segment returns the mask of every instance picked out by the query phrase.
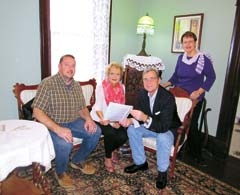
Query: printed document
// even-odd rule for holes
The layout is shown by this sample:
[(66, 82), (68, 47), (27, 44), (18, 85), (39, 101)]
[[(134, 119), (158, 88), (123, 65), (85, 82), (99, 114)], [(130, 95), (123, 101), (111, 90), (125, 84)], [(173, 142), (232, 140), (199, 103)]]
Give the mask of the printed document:
[(130, 112), (133, 108), (133, 106), (127, 105), (125, 105), (117, 103), (110, 102), (106, 111), (104, 114), (104, 119), (112, 121), (120, 121), (128, 117), (128, 116)]

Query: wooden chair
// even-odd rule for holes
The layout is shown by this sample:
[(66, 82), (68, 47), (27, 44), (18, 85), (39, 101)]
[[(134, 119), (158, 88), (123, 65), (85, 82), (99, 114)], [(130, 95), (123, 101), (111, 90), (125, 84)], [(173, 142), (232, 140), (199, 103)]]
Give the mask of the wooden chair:
[[(175, 97), (176, 99), (177, 108), (179, 116), (182, 122), (182, 126), (178, 129), (178, 134), (177, 139), (175, 143), (172, 147), (170, 160), (171, 160), (169, 175), (170, 179), (174, 176), (174, 172), (176, 160), (177, 155), (184, 143), (186, 142), (188, 135), (193, 110), (196, 104), (196, 102), (192, 102), (189, 98), (189, 96), (187, 92), (179, 88), (172, 88), (170, 90)], [(126, 66), (124, 75), (123, 80), (123, 82), (125, 86), (126, 100), (126, 104), (133, 105), (133, 106), (137, 105), (138, 101), (137, 97), (140, 90), (143, 86), (142, 79), (142, 72), (144, 71), (139, 71), (136, 69), (129, 66)], [(143, 143), (147, 151), (156, 152), (156, 139), (154, 138), (143, 138)], [(162, 72), (160, 70), (159, 75), (160, 75), (160, 77)]]
[(22, 106), (28, 102), (33, 98), (35, 97), (38, 85), (28, 85), (16, 83), (14, 86), (13, 91), (14, 94), (17, 100), (17, 107), (19, 119), (24, 119), (24, 115), (22, 110)]
[(138, 93), (143, 86), (142, 79), (142, 72), (144, 71), (139, 71), (134, 68), (130, 67), (131, 66), (126, 66), (125, 69), (123, 78), (123, 82), (125, 86), (125, 94), (126, 104), (129, 105), (133, 105), (135, 108), (138, 103)]

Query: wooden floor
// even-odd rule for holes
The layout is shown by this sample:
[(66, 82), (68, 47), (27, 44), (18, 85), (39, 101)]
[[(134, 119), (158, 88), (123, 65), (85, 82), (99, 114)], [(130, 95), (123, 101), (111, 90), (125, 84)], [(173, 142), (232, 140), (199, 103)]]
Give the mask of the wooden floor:
[(186, 152), (185, 152), (184, 156), (185, 157), (180, 160), (200, 170), (205, 173), (226, 183), (238, 189), (240, 189), (240, 159), (230, 156), (229, 156), (225, 159), (218, 158), (210, 155), (206, 152), (205, 155), (204, 154), (207, 163), (206, 167), (199, 166), (191, 156)]

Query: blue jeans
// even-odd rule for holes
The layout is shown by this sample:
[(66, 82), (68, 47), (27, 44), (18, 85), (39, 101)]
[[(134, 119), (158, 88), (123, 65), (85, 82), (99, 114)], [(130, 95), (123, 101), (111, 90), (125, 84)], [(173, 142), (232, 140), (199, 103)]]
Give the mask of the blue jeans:
[[(84, 161), (87, 157), (95, 148), (99, 141), (101, 134), (101, 130), (99, 126), (97, 126), (97, 131), (93, 134), (89, 134), (84, 128), (84, 126), (85, 120), (84, 120), (80, 118), (72, 122), (63, 124), (60, 124), (60, 126), (68, 128), (71, 130), (73, 137), (82, 138), (83, 140), (81, 146), (78, 150), (74, 155), (72, 159), (73, 164), (74, 163), (78, 163)], [(65, 172), (67, 170), (69, 159), (70, 154), (73, 148), (73, 143), (69, 143), (67, 142), (56, 134), (53, 131), (49, 130), (51, 137), (52, 138), (56, 156), (55, 160), (56, 164), (56, 172), (57, 174), (61, 174)]]
[(157, 149), (156, 153), (157, 157), (157, 167), (158, 171), (164, 172), (167, 171), (168, 167), (169, 167), (170, 161), (171, 148), (174, 142), (174, 137), (172, 132), (168, 131), (164, 133), (158, 133), (151, 131), (147, 129), (143, 126), (136, 128), (132, 125), (130, 127), (129, 125), (127, 132), (128, 133), (130, 148), (131, 146), (133, 160), (136, 165), (138, 165), (142, 164), (146, 162), (146, 157), (143, 143), (142, 138), (145, 137), (152, 137), (156, 138)]

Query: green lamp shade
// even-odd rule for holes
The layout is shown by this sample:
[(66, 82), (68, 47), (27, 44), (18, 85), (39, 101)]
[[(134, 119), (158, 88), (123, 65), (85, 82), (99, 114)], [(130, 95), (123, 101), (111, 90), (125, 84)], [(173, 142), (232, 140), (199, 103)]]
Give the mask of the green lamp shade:
[(141, 17), (138, 21), (137, 26), (137, 34), (142, 34), (147, 33), (145, 34), (153, 35), (154, 33), (154, 20), (150, 17), (146, 15), (146, 16)]

